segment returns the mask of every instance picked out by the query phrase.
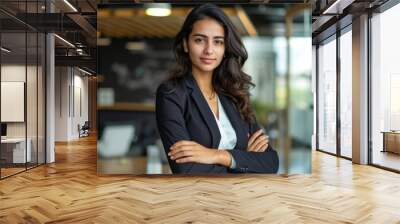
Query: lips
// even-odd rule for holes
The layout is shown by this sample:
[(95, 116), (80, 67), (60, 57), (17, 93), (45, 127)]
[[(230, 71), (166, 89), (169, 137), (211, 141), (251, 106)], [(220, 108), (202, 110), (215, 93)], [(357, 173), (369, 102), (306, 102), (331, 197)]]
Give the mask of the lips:
[(217, 59), (204, 58), (200, 58), (201, 62), (205, 64), (210, 64), (215, 63), (213, 62)]

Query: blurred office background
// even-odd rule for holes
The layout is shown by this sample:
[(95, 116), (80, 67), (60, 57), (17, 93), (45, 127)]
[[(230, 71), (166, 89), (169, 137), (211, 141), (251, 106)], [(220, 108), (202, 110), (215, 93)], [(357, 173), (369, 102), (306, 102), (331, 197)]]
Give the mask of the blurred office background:
[[(171, 172), (166, 158), (164, 149), (158, 134), (155, 119), (155, 91), (159, 84), (168, 77), (168, 72), (174, 64), (172, 48), (173, 39), (193, 5), (178, 5), (166, 3), (148, 4), (108, 4), (99, 4), (97, 17), (98, 71), (98, 159), (97, 168), (99, 174), (162, 174)], [(270, 137), (270, 144), (278, 151), (280, 159), (279, 173), (311, 173), (311, 150), (313, 127), (313, 99), (311, 71), (312, 66), (311, 29), (311, 6), (307, 4), (228, 4), (220, 5), (239, 31), (249, 55), (243, 70), (251, 76), (256, 86), (251, 92), (251, 100), (259, 122)], [(157, 8), (159, 14), (150, 15), (148, 9)]]

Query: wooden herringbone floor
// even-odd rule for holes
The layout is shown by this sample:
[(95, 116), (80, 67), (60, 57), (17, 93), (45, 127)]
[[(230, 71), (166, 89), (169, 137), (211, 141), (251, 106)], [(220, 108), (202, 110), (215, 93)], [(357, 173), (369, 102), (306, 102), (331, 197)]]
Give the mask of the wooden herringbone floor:
[(161, 176), (140, 177), (118, 176), (96, 176), (96, 149), (95, 138), (91, 137), (80, 141), (57, 145), (56, 163), (40, 167), (4, 180), (0, 181), (0, 223), (172, 223), (375, 223), (400, 223), (400, 175), (368, 166), (351, 165), (351, 162), (318, 152), (313, 152), (313, 175), (276, 176), (260, 175), (181, 177)]

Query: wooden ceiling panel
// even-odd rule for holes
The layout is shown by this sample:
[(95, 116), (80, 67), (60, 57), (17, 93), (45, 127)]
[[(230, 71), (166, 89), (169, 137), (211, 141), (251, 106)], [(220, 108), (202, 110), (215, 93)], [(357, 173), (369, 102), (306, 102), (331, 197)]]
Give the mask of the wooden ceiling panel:
[[(163, 17), (154, 17), (146, 15), (144, 9), (140, 9), (134, 8), (128, 9), (99, 9), (97, 19), (98, 17), (98, 30), (103, 37), (128, 38), (174, 38), (179, 31), (183, 23), (186, 16), (192, 8), (172, 8), (171, 16)], [(223, 8), (224, 11), (229, 17), (238, 30), (241, 35), (247, 35), (256, 36), (257, 32), (245, 13), (241, 8), (234, 7), (236, 8)]]

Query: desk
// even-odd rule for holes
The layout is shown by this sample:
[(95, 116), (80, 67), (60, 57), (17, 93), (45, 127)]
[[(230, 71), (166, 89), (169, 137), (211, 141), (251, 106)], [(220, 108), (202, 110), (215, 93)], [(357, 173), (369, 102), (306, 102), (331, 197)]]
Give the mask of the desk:
[(385, 131), (380, 133), (383, 133), (383, 151), (381, 152), (390, 152), (400, 154), (400, 133), (399, 131), (395, 132), (389, 131)]
[(152, 162), (148, 157), (144, 156), (137, 156), (135, 157), (113, 158), (98, 158), (97, 163), (97, 170), (98, 174), (102, 175), (113, 174), (131, 174), (135, 175), (150, 174), (172, 174), (168, 163), (162, 163), (161, 161), (157, 163)]
[[(1, 155), (6, 161), (8, 163), (20, 163), (31, 162), (31, 148), (32, 142), (30, 138), (26, 138), (28, 143), (25, 152), (25, 138), (7, 138), (5, 139), (1, 139), (2, 150)], [(27, 161), (25, 161), (25, 158), (27, 158)]]

